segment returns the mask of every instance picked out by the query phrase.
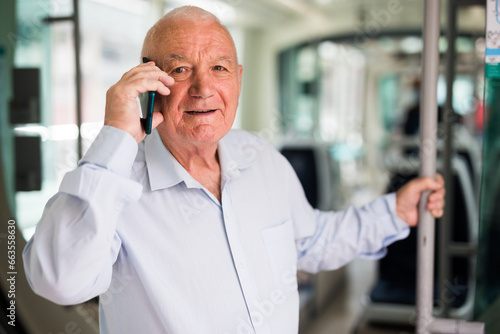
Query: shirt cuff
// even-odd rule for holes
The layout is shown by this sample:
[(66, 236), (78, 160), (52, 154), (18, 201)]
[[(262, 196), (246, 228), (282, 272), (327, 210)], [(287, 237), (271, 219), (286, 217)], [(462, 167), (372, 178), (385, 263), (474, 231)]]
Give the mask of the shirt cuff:
[(385, 235), (381, 243), (381, 247), (378, 251), (369, 253), (363, 253), (359, 255), (364, 258), (375, 259), (379, 259), (386, 255), (387, 251), (387, 246), (399, 240), (405, 239), (410, 234), (410, 227), (406, 222), (397, 216), (396, 211), (396, 193), (392, 193), (385, 195), (368, 204), (376, 215), (380, 217), (387, 217), (382, 220), (387, 222), (382, 225), (384, 230), (383, 235)]
[(138, 145), (135, 139), (127, 132), (111, 126), (104, 126), (99, 133), (87, 152), (79, 163), (79, 165), (92, 164), (105, 168), (117, 174), (128, 178), (130, 175), (131, 169), (136, 157), (138, 150)]

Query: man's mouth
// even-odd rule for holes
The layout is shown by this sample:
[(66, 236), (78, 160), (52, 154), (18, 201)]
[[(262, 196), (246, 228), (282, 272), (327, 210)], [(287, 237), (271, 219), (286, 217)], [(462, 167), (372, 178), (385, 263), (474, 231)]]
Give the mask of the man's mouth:
[(211, 109), (209, 110), (190, 110), (185, 112), (189, 114), (190, 115), (196, 115), (207, 114), (212, 113), (216, 111), (216, 109)]

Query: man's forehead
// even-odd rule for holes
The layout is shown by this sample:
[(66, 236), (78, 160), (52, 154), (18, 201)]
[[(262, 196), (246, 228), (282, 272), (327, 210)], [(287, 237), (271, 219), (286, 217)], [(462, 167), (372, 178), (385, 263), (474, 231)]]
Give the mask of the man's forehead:
[(173, 63), (181, 61), (200, 59), (201, 57), (205, 60), (214, 61), (222, 61), (232, 63), (237, 63), (237, 57), (234, 43), (230, 34), (220, 23), (212, 21), (205, 21), (193, 22), (183, 19), (179, 20), (164, 22), (164, 27), (161, 34), (157, 38), (157, 54), (163, 64)]
[(177, 20), (172, 22), (166, 21), (162, 30), (162, 39), (173, 40), (178, 42), (195, 43), (210, 43), (214, 42), (227, 43), (232, 43), (232, 38), (228, 30), (224, 26), (217, 22), (205, 20), (205, 21), (194, 22), (190, 20), (185, 19), (183, 20)]

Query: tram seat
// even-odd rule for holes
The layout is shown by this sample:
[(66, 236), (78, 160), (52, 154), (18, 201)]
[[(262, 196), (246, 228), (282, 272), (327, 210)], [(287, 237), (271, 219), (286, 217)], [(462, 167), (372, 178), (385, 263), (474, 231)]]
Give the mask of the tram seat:
[[(435, 303), (435, 312), (439, 312), (445, 300), (451, 303), (450, 316), (453, 318), (468, 319), (472, 318), (475, 281), (475, 253), (477, 246), (478, 212), (477, 203), (474, 193), (473, 178), (469, 165), (463, 157), (457, 156), (452, 159), (452, 165), (454, 188), (454, 204), (451, 216), (451, 228), (450, 235), (451, 241), (449, 245), (440, 245), (438, 241), (440, 235), (436, 234), (435, 271), (434, 297)], [(388, 246), (388, 255), (379, 261), (377, 281), (365, 300), (365, 308), (364, 319), (369, 322), (378, 323), (410, 324), (415, 315), (417, 256), (417, 233), (416, 228), (412, 228), (408, 238)], [(392, 175), (388, 190), (395, 191), (409, 180), (417, 176), (418, 172), (416, 168), (411, 168), (404, 164), (400, 164), (391, 171)], [(438, 262), (439, 254), (444, 248), (448, 246), (451, 278), (443, 286), (439, 286), (437, 278), (440, 267)], [(436, 233), (438, 233), (439, 220), (436, 224)]]
[[(336, 166), (330, 157), (327, 145), (311, 140), (295, 140), (283, 143), (279, 146), (279, 150), (290, 163), (297, 175), (304, 189), (306, 197), (312, 206), (320, 210), (329, 210), (336, 209), (337, 203), (342, 201), (332, 195), (337, 193), (336, 189), (340, 183), (336, 178), (338, 174)], [(333, 271), (323, 272), (314, 275), (303, 272), (298, 272), (299, 294), (301, 306), (301, 326), (305, 326), (310, 319), (306, 318), (311, 314), (315, 314), (325, 309), (330, 303), (334, 295), (339, 289), (345, 279), (345, 268), (341, 268)]]
[[(470, 173), (477, 202), (479, 199), (479, 193), (481, 169), (481, 148), (476, 139), (472, 136), (468, 130), (461, 126), (456, 125), (453, 130), (453, 146), (457, 155), (463, 158)], [(389, 152), (384, 158), (384, 164), (390, 172), (393, 168), (393, 166), (397, 165), (401, 159), (405, 159), (414, 160), (418, 159), (419, 143), (419, 135), (407, 137), (396, 138), (390, 143)], [(444, 144), (442, 139), (438, 139), (437, 145), (438, 151), (438, 158), (443, 149)]]
[(474, 188), (477, 202), (479, 202), (480, 183), (481, 177), (481, 148), (478, 142), (477, 138), (473, 137), (468, 130), (463, 127), (457, 126), (454, 130), (454, 145), (457, 155), (464, 158), (471, 173), (472, 177), (472, 184)]
[(298, 141), (288, 142), (280, 146), (279, 150), (283, 156), (287, 159), (295, 171), (304, 189), (307, 198), (310, 204), (315, 208), (322, 210), (333, 210), (333, 195), (331, 177), (331, 161), (328, 154), (327, 145), (311, 140)]

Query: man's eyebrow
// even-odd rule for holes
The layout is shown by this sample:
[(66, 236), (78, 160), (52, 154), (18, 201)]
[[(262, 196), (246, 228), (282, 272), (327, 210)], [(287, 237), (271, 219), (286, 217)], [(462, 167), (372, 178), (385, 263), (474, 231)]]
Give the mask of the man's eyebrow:
[(215, 59), (215, 61), (225, 61), (231, 63), (235, 62), (234, 61), (233, 57), (229, 56), (220, 56)]
[[(184, 56), (179, 54), (170, 54), (165, 60), (165, 62), (166, 64), (171, 63), (175, 61), (180, 61), (188, 59)], [(212, 61), (217, 62), (223, 62), (234, 63), (235, 61), (234, 57), (227, 55), (222, 55), (224, 56), (217, 57)]]
[(166, 62), (170, 62), (176, 60), (181, 60), (185, 59), (185, 57), (181, 55), (177, 54), (171, 54), (166, 58)]

